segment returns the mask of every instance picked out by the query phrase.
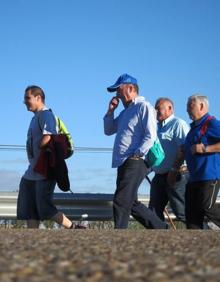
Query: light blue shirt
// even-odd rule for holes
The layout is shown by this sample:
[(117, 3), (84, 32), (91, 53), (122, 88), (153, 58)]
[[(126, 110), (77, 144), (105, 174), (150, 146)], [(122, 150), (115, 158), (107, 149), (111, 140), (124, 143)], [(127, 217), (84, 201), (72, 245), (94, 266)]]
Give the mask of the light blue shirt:
[(157, 127), (156, 114), (155, 110), (151, 104), (145, 100), (145, 98), (141, 96), (137, 96), (134, 100), (129, 106), (122, 111), (117, 118), (114, 118), (114, 114), (104, 116), (104, 131), (106, 135), (111, 135), (116, 133), (116, 136), (113, 149), (112, 167), (118, 167), (123, 164), (125, 160), (135, 154), (143, 158), (151, 147), (156, 139), (157, 135)]
[(161, 165), (153, 169), (155, 172), (161, 174), (166, 173), (171, 169), (176, 158), (177, 153), (181, 145), (183, 145), (185, 141), (186, 135), (187, 135), (189, 131), (189, 127), (187, 123), (183, 120), (174, 116), (175, 115), (172, 115), (162, 122), (158, 122), (158, 137), (164, 150), (165, 154), (165, 158)]

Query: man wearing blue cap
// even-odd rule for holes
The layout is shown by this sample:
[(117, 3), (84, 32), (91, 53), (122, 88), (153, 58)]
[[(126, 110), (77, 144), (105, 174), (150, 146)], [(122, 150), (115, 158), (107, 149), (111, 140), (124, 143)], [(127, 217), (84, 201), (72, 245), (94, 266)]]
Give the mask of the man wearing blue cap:
[[(144, 97), (138, 95), (138, 87), (137, 80), (133, 77), (127, 74), (122, 74), (117, 80), (115, 84), (106, 89), (110, 92), (116, 92), (116, 96), (112, 98), (109, 104), (108, 110), (104, 118), (104, 131), (106, 135), (111, 135), (116, 133), (116, 136), (113, 151), (112, 167), (117, 169), (117, 187), (114, 195), (113, 204), (113, 208), (115, 228), (119, 229), (123, 229), (127, 228), (130, 214), (138, 221), (147, 228), (163, 229), (167, 229), (167, 224), (137, 199), (137, 192), (140, 185), (147, 173), (148, 169), (144, 161), (145, 156), (155, 141), (157, 136), (157, 126), (155, 109), (149, 102), (145, 101)], [(120, 100), (122, 101), (124, 108), (121, 112), (118, 117), (114, 118), (114, 112), (118, 105)]]

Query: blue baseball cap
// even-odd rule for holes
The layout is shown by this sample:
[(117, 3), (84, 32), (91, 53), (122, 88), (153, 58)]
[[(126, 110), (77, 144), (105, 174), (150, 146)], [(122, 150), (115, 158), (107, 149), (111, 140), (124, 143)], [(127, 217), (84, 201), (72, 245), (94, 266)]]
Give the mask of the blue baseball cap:
[(107, 88), (107, 89), (109, 92), (113, 92), (117, 90), (118, 87), (123, 84), (136, 84), (137, 86), (137, 79), (136, 79), (133, 77), (125, 73), (120, 76), (119, 77), (115, 83), (115, 84)]

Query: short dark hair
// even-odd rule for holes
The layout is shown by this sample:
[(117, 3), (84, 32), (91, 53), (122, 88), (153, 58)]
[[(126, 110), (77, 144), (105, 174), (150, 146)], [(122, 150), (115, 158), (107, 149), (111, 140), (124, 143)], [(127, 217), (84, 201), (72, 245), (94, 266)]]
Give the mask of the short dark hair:
[(30, 85), (32, 86), (28, 86), (25, 90), (25, 94), (26, 93), (29, 91), (30, 91), (32, 95), (36, 97), (37, 96), (39, 95), (39, 97), (40, 95), (43, 102), (45, 101), (45, 96), (44, 92), (41, 87), (34, 85)]

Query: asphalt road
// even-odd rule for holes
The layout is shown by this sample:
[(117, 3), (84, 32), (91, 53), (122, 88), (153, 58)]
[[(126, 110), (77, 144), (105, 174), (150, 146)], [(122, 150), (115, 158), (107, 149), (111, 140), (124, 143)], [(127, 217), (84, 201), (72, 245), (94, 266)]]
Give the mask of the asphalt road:
[(100, 281), (100, 282), (107, 281), (111, 282), (118, 281), (122, 282), (127, 281), (153, 281), (157, 282), (174, 281), (220, 281), (220, 231), (197, 231), (181, 230), (177, 231), (151, 230), (65, 230), (63, 229), (57, 230), (0, 229), (0, 281), (5, 282), (14, 282), (51, 281), (55, 282), (62, 281), (87, 281), (91, 282)]

